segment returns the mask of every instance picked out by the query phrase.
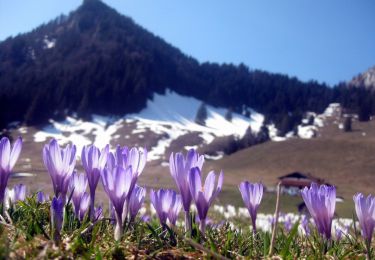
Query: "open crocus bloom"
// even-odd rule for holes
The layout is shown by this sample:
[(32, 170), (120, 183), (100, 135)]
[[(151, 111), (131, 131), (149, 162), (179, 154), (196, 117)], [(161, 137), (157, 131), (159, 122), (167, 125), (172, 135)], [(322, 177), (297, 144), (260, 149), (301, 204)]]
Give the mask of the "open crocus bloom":
[(176, 153), (175, 156), (172, 152), (169, 160), (170, 172), (175, 181), (178, 188), (182, 197), (183, 206), (185, 211), (189, 211), (192, 198), (191, 196), (188, 179), (189, 173), (191, 168), (198, 167), (201, 171), (204, 161), (204, 156), (200, 156), (193, 148), (187, 152), (186, 159), (182, 153)]
[(194, 167), (198, 167), (201, 171), (204, 161), (204, 156), (197, 153), (194, 149), (190, 149), (185, 158), (182, 153), (177, 153), (175, 154), (171, 153), (169, 161), (170, 172), (177, 186), (180, 193), (185, 213), (185, 233), (190, 229), (190, 207), (192, 199), (188, 180), (190, 169)]
[[(80, 202), (78, 213), (77, 215), (76, 215), (79, 220), (79, 221), (83, 221), (88, 211), (90, 203), (90, 195), (86, 192), (84, 192), (81, 197)], [(94, 213), (95, 215), (95, 212)]]
[(208, 174), (205, 181), (204, 186), (202, 185), (201, 176), (201, 171), (199, 167), (195, 167), (190, 170), (189, 177), (189, 184), (191, 193), (197, 209), (198, 214), (200, 221), (200, 228), (203, 234), (205, 230), (205, 222), (209, 208), (214, 200), (218, 195), (221, 190), (223, 182), (223, 172), (220, 172), (216, 189), (215, 190), (216, 174), (212, 171)]
[(331, 239), (331, 229), (333, 217), (335, 211), (336, 195), (336, 188), (333, 186), (328, 186), (324, 185), (318, 186), (316, 183), (312, 183), (310, 188), (306, 187), (301, 191), (302, 197), (308, 209), (310, 214), (314, 220), (316, 226), (320, 234), (324, 235), (327, 239)]
[(259, 206), (262, 199), (263, 193), (263, 185), (260, 183), (251, 183), (247, 181), (240, 183), (239, 187), (240, 193), (241, 191), (242, 198), (246, 207), (248, 210), (251, 217), (253, 229), (253, 232), (256, 232), (256, 224), (257, 210)]
[(361, 228), (362, 235), (365, 240), (370, 244), (371, 242), (375, 226), (375, 197), (371, 195), (367, 197), (360, 193), (357, 193), (353, 198), (355, 204), (355, 208), (356, 212)]
[(136, 185), (134, 188), (129, 200), (129, 205), (128, 203), (129, 209), (130, 221), (133, 221), (138, 213), (143, 204), (146, 194), (146, 189), (142, 187)]
[(0, 141), (0, 202), (1, 204), (4, 200), (5, 194), (5, 190), (9, 180), (10, 174), (20, 154), (22, 147), (22, 139), (19, 137), (14, 144), (12, 149), (11, 147), (9, 139), (7, 137), (3, 137)]
[(72, 200), (74, 208), (75, 213), (77, 217), (78, 218), (79, 218), (79, 214), (81, 202), (82, 198), (86, 191), (88, 183), (87, 178), (85, 174), (79, 174), (76, 172), (74, 172), (71, 178), (69, 189), (73, 192), (72, 196)]
[(4, 203), (4, 207), (7, 209), (8, 209), (14, 204), (18, 201), (24, 201), (26, 197), (26, 186), (23, 184), (17, 184), (19, 185), (15, 185), (13, 189), (10, 189), (6, 188)]
[(113, 153), (109, 153), (107, 164), (107, 168), (112, 168), (116, 166), (117, 165), (121, 166), (124, 168), (130, 167), (131, 166), (133, 170), (132, 170), (134, 177), (138, 178), (139, 176), (142, 172), (145, 166), (147, 159), (147, 150), (145, 149), (139, 149), (135, 147), (133, 147), (129, 150), (130, 149), (126, 146), (122, 148), (118, 145), (115, 152)]
[(175, 203), (172, 205), (171, 206), (168, 213), (168, 219), (171, 225), (175, 227), (178, 217), (183, 205), (182, 204), (182, 200), (181, 195), (177, 194), (176, 196)]
[(136, 180), (137, 179), (133, 178), (132, 168), (131, 166), (125, 169), (121, 166), (115, 166), (114, 168), (110, 169), (105, 168), (102, 173), (101, 176), (102, 181), (105, 192), (106, 192), (115, 211), (116, 220), (115, 237), (116, 240), (120, 240), (123, 233), (122, 229), (123, 225), (122, 221), (123, 219), (123, 212), (125, 201), (130, 196), (135, 185)]
[(71, 176), (72, 176), (76, 161), (75, 154), (76, 156), (76, 149), (75, 145), (67, 145), (65, 149), (61, 149), (55, 139), (52, 139), (50, 143), (45, 145), (43, 151), (43, 160), (46, 167), (52, 179), (54, 192), (56, 197), (60, 195), (65, 202), (65, 199), (70, 181)]
[(174, 207), (176, 200), (177, 195), (175, 191), (167, 189), (161, 189), (157, 191), (151, 190), (150, 193), (150, 197), (151, 203), (153, 206), (158, 216), (159, 220), (163, 227), (166, 224), (169, 214), (170, 209)]
[(83, 147), (81, 156), (82, 164), (87, 176), (90, 192), (90, 207), (91, 219), (95, 218), (94, 217), (94, 213), (95, 193), (99, 179), (100, 179), (100, 173), (104, 168), (106, 164), (108, 156), (109, 150), (109, 145), (106, 145), (101, 151), (93, 145)]

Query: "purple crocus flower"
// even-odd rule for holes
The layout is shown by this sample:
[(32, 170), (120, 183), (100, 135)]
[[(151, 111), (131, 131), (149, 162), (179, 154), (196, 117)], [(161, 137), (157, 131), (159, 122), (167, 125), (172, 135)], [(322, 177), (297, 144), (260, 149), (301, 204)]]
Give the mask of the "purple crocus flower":
[(137, 180), (133, 178), (132, 166), (125, 169), (121, 166), (117, 166), (111, 169), (106, 168), (102, 171), (101, 178), (104, 189), (108, 196), (115, 211), (116, 220), (115, 235), (115, 240), (120, 240), (123, 233), (123, 213), (125, 200), (130, 196), (135, 185), (135, 181)]
[(45, 192), (41, 191), (38, 191), (36, 194), (36, 199), (38, 203), (43, 203), (49, 200), (49, 196), (43, 193)]
[(309, 236), (310, 234), (309, 219), (306, 215), (302, 215), (301, 220), (301, 225), (306, 235)]
[(85, 193), (87, 188), (88, 182), (87, 178), (85, 174), (79, 174), (75, 171), (74, 171), (71, 178), (69, 188), (72, 193), (73, 191), (72, 197), (72, 201), (74, 208), (75, 214), (78, 219), (80, 215), (79, 213), (81, 206), (81, 201)]
[(171, 225), (175, 226), (177, 221), (178, 217), (183, 205), (182, 204), (182, 199), (181, 195), (176, 195), (176, 199), (174, 204), (170, 207), (170, 209), (168, 213), (168, 219), (171, 224)]
[(129, 208), (130, 222), (134, 221), (134, 220), (140, 209), (145, 199), (146, 193), (146, 189), (142, 187), (136, 185), (134, 188), (129, 200), (128, 207), (129, 205)]
[(192, 198), (190, 190), (188, 178), (189, 174), (191, 168), (198, 167), (201, 171), (204, 161), (204, 156), (197, 153), (194, 149), (190, 149), (187, 154), (186, 159), (182, 153), (177, 153), (175, 154), (171, 153), (169, 161), (170, 171), (171, 174), (174, 179), (182, 198), (182, 201), (185, 213), (185, 233), (190, 229), (190, 217), (189, 215)]
[(314, 221), (319, 233), (323, 235), (328, 239), (332, 238), (331, 237), (331, 230), (333, 217), (335, 209), (336, 197), (336, 188), (333, 186), (329, 186), (323, 185), (319, 186), (315, 183), (312, 183), (310, 188), (305, 187), (301, 192), (302, 197), (308, 209), (310, 214), (314, 220)]
[(256, 223), (257, 211), (262, 199), (264, 187), (261, 183), (251, 183), (247, 181), (243, 181), (239, 186), (239, 189), (241, 193), (241, 195), (245, 205), (249, 212), (251, 218), (253, 230), (254, 234), (256, 231)]
[(26, 186), (23, 184), (17, 184), (19, 185), (15, 185), (13, 189), (10, 189), (6, 188), (4, 204), (4, 206), (7, 210), (8, 209), (12, 206), (11, 205), (15, 204), (19, 201), (24, 201), (26, 197)]
[(375, 196), (369, 195), (366, 197), (362, 194), (361, 193), (357, 193), (353, 198), (355, 204), (355, 208), (361, 229), (362, 235), (368, 245), (370, 245), (372, 238), (375, 226)]
[(177, 216), (174, 216), (173, 208), (178, 207), (182, 207), (175, 204), (181, 204), (181, 198), (178, 198), (179, 195), (173, 190), (167, 189), (161, 189), (157, 191), (152, 190), (150, 191), (150, 195), (151, 203), (155, 209), (162, 227), (165, 228), (166, 223), (168, 218), (171, 217), (170, 222), (174, 221), (174, 223), (176, 218), (177, 220)]
[(90, 191), (90, 199), (91, 197), (90, 206), (90, 216), (93, 220), (94, 216), (95, 193), (98, 182), (100, 178), (100, 173), (104, 168), (106, 164), (108, 156), (109, 150), (109, 145), (106, 145), (101, 151), (93, 145), (83, 147), (81, 156), (82, 164), (84, 168), (87, 175), (88, 182)]
[(76, 153), (76, 149), (75, 145), (67, 145), (65, 149), (61, 149), (55, 139), (52, 139), (49, 144), (45, 144), (43, 151), (43, 160), (46, 167), (52, 179), (54, 192), (56, 197), (61, 195), (61, 197), (65, 204), (66, 195), (70, 181), (70, 179), (74, 169), (76, 160), (75, 157)]
[(116, 149), (115, 153), (109, 153), (107, 164), (107, 168), (111, 169), (118, 165), (123, 167), (124, 168), (131, 166), (133, 170), (132, 169), (134, 177), (139, 177), (142, 172), (144, 169), (147, 159), (147, 151), (146, 149), (142, 149), (142, 150), (135, 147), (134, 147), (129, 150), (130, 149), (126, 146), (122, 148), (118, 145)]
[(290, 232), (291, 228), (292, 230), (293, 224), (292, 220), (290, 216), (287, 216), (285, 221), (284, 222), (284, 227), (287, 232)]
[[(79, 221), (83, 221), (85, 216), (88, 211), (90, 204), (90, 195), (86, 192), (84, 192), (81, 197), (80, 202), (79, 208), (77, 216), (79, 220)], [(95, 212), (94, 213), (95, 215)]]
[(219, 176), (217, 186), (215, 190), (216, 174), (212, 171), (208, 174), (205, 181), (204, 186), (202, 186), (201, 172), (199, 167), (195, 167), (190, 170), (189, 177), (189, 184), (191, 193), (196, 206), (196, 207), (200, 221), (200, 229), (203, 234), (205, 231), (205, 222), (209, 208), (214, 200), (218, 195), (221, 190), (223, 182), (223, 172), (221, 171)]
[(13, 189), (14, 193), (14, 200), (12, 202), (14, 203), (18, 201), (24, 201), (26, 197), (26, 186), (23, 184), (17, 184), (19, 185), (15, 185)]
[(96, 208), (95, 207), (94, 219), (93, 221), (95, 222), (101, 219), (103, 219), (104, 215), (103, 217), (103, 208), (104, 207), (100, 206)]
[[(135, 147), (131, 148), (125, 147), (121, 148), (118, 144), (114, 153), (109, 153), (106, 167), (109, 169), (113, 169), (116, 166), (121, 166), (125, 169), (132, 166), (133, 182), (135, 183), (140, 175), (144, 169), (147, 159), (147, 149), (139, 149)], [(128, 214), (128, 202), (130, 194), (126, 199), (124, 208), (123, 209), (124, 211), (122, 215), (123, 217), (123, 222), (125, 221)]]
[(340, 227), (336, 227), (335, 232), (335, 236), (337, 241), (340, 241), (342, 237), (343, 233), (343, 231)]
[(22, 147), (22, 139), (21, 137), (17, 138), (17, 139), (12, 148), (11, 147), (9, 139), (7, 137), (3, 137), (0, 141), (0, 203), (4, 202), (5, 193), (5, 189), (7, 185), (9, 178), (11, 172), (20, 154)]
[(63, 198), (60, 195), (57, 199), (55, 196), (52, 200), (51, 205), (51, 222), (52, 226), (53, 238), (57, 244), (60, 240), (60, 233), (62, 229), (63, 224), (64, 206), (65, 203)]
[(141, 215), (141, 220), (146, 223), (146, 222), (150, 222), (151, 217), (149, 216), (151, 215), (146, 214), (142, 216)]

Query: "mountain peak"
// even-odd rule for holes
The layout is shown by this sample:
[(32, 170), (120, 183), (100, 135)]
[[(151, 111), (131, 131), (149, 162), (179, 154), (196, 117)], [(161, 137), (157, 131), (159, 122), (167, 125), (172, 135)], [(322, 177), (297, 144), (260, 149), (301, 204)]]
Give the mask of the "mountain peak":
[(82, 4), (79, 8), (78, 10), (83, 10), (96, 11), (107, 10), (111, 9), (110, 7), (100, 0), (83, 0)]
[(349, 82), (348, 83), (349, 86), (359, 87), (363, 87), (375, 90), (375, 66), (373, 66), (363, 73), (360, 74), (355, 77)]
[(104, 3), (100, 0), (83, 0), (82, 6), (83, 5), (98, 4), (102, 4)]

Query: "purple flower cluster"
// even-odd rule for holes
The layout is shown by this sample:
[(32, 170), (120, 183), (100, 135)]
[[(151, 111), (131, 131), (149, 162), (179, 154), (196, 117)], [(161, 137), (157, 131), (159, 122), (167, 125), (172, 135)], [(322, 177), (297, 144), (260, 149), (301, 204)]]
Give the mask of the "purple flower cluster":
[(185, 213), (185, 232), (189, 231), (191, 227), (190, 218), (190, 207), (192, 200), (194, 201), (200, 221), (200, 228), (203, 234), (204, 232), (206, 219), (209, 207), (210, 207), (214, 199), (217, 197), (221, 190), (223, 181), (223, 174), (221, 171), (216, 189), (215, 188), (215, 184), (216, 176), (214, 172), (210, 172), (207, 176), (204, 186), (202, 186), (201, 173), (204, 161), (204, 156), (198, 154), (194, 149), (190, 149), (185, 158), (182, 153), (171, 154), (169, 162), (170, 166), (170, 172), (175, 181), (179, 191), (180, 191), (182, 203)]
[[(103, 217), (103, 207), (95, 208), (95, 193), (100, 178), (110, 202), (110, 209), (115, 225), (114, 240), (120, 240), (123, 234), (125, 221), (132, 225), (145, 200), (146, 194), (146, 189), (137, 185), (138, 179), (145, 167), (147, 159), (147, 150), (117, 146), (114, 152), (110, 152), (108, 144), (101, 150), (93, 145), (84, 147), (81, 154), (81, 160), (85, 173), (79, 173), (75, 172), (76, 160), (76, 147), (71, 144), (62, 149), (54, 138), (43, 148), (43, 158), (44, 164), (52, 180), (54, 195), (51, 201), (51, 220), (53, 237), (58, 242), (64, 221), (64, 214), (67, 198), (71, 198), (75, 216), (81, 222), (86, 220), (86, 215), (94, 223)], [(190, 208), (193, 201), (195, 206), (201, 233), (204, 234), (208, 219), (207, 215), (210, 207), (221, 191), (224, 177), (223, 171), (217, 174), (211, 170), (203, 181), (202, 172), (204, 157), (191, 148), (185, 156), (181, 153), (171, 154), (169, 162), (171, 175), (176, 183), (179, 193), (169, 189), (150, 190), (150, 200), (164, 229), (168, 224), (175, 227), (182, 207), (185, 213), (185, 231), (191, 230), (191, 223)], [(331, 239), (332, 220), (334, 216), (336, 200), (336, 190), (334, 186), (318, 185), (314, 183), (309, 188), (305, 187), (301, 192), (302, 197), (319, 233), (327, 239)], [(17, 202), (25, 200), (26, 196), (26, 187), (22, 184), (17, 185), (12, 189), (7, 189), (8, 180), (21, 151), (22, 139), (18, 137), (12, 148), (9, 139), (3, 137), (0, 141), (0, 200), (6, 210)], [(371, 195), (367, 197), (358, 192), (354, 197), (355, 208), (363, 236), (367, 244), (370, 246), (375, 227), (375, 197)], [(261, 183), (252, 183), (245, 181), (239, 185), (240, 193), (251, 218), (253, 232), (256, 232), (256, 224), (257, 212), (263, 196), (264, 188)], [(49, 200), (48, 196), (40, 191), (36, 193), (37, 203), (44, 203)], [(306, 216), (301, 221), (306, 234), (310, 234), (309, 222)], [(291, 228), (292, 221), (288, 221), (287, 229)], [(141, 219), (149, 219), (145, 214)], [(341, 236), (340, 230), (336, 237)]]
[(182, 207), (182, 201), (181, 196), (174, 191), (165, 189), (161, 189), (157, 191), (151, 190), (150, 193), (150, 199), (152, 204), (155, 209), (158, 216), (160, 222), (163, 227), (165, 226), (168, 220), (173, 225), (175, 225), (180, 211)]
[(123, 225), (127, 218), (133, 220), (137, 214), (144, 200), (145, 194), (146, 191), (141, 188), (136, 186), (137, 181), (145, 166), (147, 158), (147, 153), (146, 149), (140, 150), (136, 148), (131, 148), (129, 151), (128, 147), (122, 148), (118, 145), (114, 153), (108, 153), (108, 158), (107, 163), (101, 172), (101, 177), (104, 189), (108, 196), (110, 201), (110, 210), (114, 212), (116, 222), (115, 235), (115, 239), (120, 240), (123, 233)]
[(185, 214), (185, 232), (189, 231), (191, 226), (190, 219), (190, 208), (192, 197), (190, 190), (189, 183), (189, 173), (192, 168), (197, 167), (201, 170), (203, 166), (204, 160), (204, 156), (198, 154), (194, 149), (190, 149), (185, 158), (182, 153), (177, 153), (175, 154), (171, 153), (169, 161), (170, 172), (176, 184), (181, 195), (184, 210)]

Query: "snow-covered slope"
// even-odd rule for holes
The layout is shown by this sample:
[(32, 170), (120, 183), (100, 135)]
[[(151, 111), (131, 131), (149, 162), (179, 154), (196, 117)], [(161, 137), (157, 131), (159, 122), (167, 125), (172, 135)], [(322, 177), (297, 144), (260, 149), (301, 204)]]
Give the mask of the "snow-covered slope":
[(149, 155), (152, 158), (156, 159), (160, 157), (173, 140), (190, 132), (199, 132), (205, 144), (211, 143), (217, 137), (233, 135), (240, 137), (244, 135), (249, 125), (254, 132), (258, 132), (264, 120), (264, 116), (252, 110), (250, 118), (245, 117), (239, 114), (233, 113), (231, 122), (225, 119), (225, 114), (227, 110), (223, 108), (215, 108), (211, 106), (207, 106), (207, 117), (205, 126), (195, 123), (195, 117), (198, 109), (202, 102), (194, 98), (179, 95), (169, 90), (165, 95), (155, 94), (152, 100), (147, 101), (147, 107), (138, 113), (126, 116), (127, 119), (137, 120), (137, 132), (140, 133), (141, 129), (150, 129), (154, 132), (159, 134), (166, 133), (169, 137), (159, 141), (157, 146), (152, 149)]
[[(171, 91), (167, 91), (164, 95), (159, 94), (155, 94), (152, 100), (148, 100), (146, 108), (138, 113), (127, 115), (123, 118), (117, 118), (93, 116), (93, 120), (89, 122), (69, 117), (65, 120), (61, 122), (50, 120), (50, 125), (35, 133), (33, 141), (42, 142), (49, 138), (57, 138), (63, 144), (70, 141), (76, 144), (79, 151), (83, 146), (92, 142), (97, 146), (101, 147), (110, 142), (110, 140), (120, 138), (117, 132), (130, 123), (135, 123), (136, 127), (132, 129), (131, 134), (142, 138), (144, 132), (150, 131), (163, 137), (154, 146), (149, 148), (149, 159), (152, 160), (163, 158), (166, 148), (175, 140), (179, 137), (192, 132), (197, 132), (202, 139), (204, 144), (210, 143), (217, 137), (233, 135), (240, 137), (244, 135), (249, 125), (254, 132), (258, 132), (264, 120), (264, 116), (252, 110), (250, 118), (241, 115), (236, 113), (232, 113), (232, 120), (228, 122), (225, 118), (227, 109), (221, 108), (217, 108), (207, 105), (207, 118), (205, 127), (194, 122), (197, 111), (202, 102), (199, 100), (191, 97), (183, 96)], [(187, 147), (191, 144), (186, 144)]]
[[(146, 107), (138, 113), (127, 115), (123, 117), (108, 117), (93, 115), (91, 121), (85, 121), (68, 116), (64, 121), (58, 122), (50, 119), (50, 124), (35, 133), (34, 142), (44, 142), (49, 138), (57, 138), (62, 145), (71, 142), (77, 145), (79, 151), (85, 145), (92, 143), (102, 148), (106, 143), (125, 145), (144, 145), (149, 151), (149, 160), (167, 160), (166, 151), (173, 141), (180, 137), (193, 133), (199, 136), (202, 141), (199, 145), (191, 142), (189, 138), (185, 138), (184, 149), (209, 144), (218, 137), (231, 136), (242, 137), (250, 125), (254, 133), (258, 132), (264, 122), (264, 116), (249, 108), (250, 118), (236, 113), (232, 113), (232, 120), (228, 121), (225, 117), (227, 109), (207, 105), (207, 118), (204, 126), (195, 123), (196, 114), (202, 103), (200, 100), (191, 97), (183, 96), (169, 90), (164, 94), (155, 94), (152, 100), (148, 100)], [(297, 135), (301, 138), (311, 138), (316, 136), (326, 117), (331, 117), (338, 112), (339, 104), (331, 104), (323, 114), (308, 113), (307, 118), (314, 115), (314, 123), (308, 126), (306, 118), (299, 127)], [(276, 128), (270, 124), (269, 129), (271, 140), (276, 141), (282, 141), (293, 137), (293, 133), (289, 133), (284, 137), (278, 137)], [(143, 140), (150, 137), (150, 132), (154, 139), (153, 143)], [(215, 157), (215, 159), (221, 158), (222, 155)]]

